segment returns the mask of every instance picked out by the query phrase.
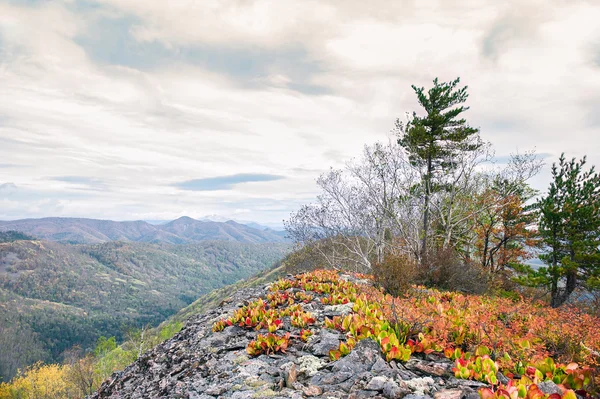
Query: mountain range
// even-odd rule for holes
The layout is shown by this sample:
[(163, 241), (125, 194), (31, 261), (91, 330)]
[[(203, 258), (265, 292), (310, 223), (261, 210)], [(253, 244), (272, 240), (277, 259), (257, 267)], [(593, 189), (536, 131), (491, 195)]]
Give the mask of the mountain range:
[(10, 221), (0, 221), (0, 231), (18, 231), (45, 240), (74, 244), (93, 244), (114, 241), (123, 241), (153, 243), (182, 244), (187, 244), (209, 240), (216, 241), (233, 241), (247, 243), (287, 242), (284, 232), (262, 227), (258, 224), (246, 225), (231, 220), (224, 222), (220, 222), (208, 220), (198, 220), (184, 216), (170, 222), (162, 224), (152, 224), (145, 221), (116, 221), (80, 218), (71, 218), (53, 217), (37, 219), (25, 219)]

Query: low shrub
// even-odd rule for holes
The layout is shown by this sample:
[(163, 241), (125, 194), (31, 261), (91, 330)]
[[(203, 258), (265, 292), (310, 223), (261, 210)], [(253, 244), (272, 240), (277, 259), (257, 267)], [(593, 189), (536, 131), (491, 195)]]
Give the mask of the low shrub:
[(393, 296), (401, 296), (407, 291), (414, 282), (417, 275), (417, 263), (405, 255), (397, 254), (386, 254), (381, 263), (375, 263), (372, 267), (372, 272), (374, 276), (375, 283), (381, 287), (388, 293)]
[(474, 294), (481, 294), (489, 292), (489, 273), (472, 260), (463, 257), (453, 249), (450, 248), (446, 249), (432, 249), (424, 258), (417, 277), (418, 282), (422, 284), (448, 290)]

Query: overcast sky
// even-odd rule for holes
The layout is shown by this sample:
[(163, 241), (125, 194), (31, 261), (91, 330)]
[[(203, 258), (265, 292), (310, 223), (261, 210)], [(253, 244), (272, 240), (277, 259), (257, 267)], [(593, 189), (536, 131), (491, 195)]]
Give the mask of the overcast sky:
[[(138, 219), (163, 220), (185, 215), (196, 217), (210, 214), (276, 224), (317, 194), (315, 178), (331, 166), (338, 167), (359, 154), (364, 144), (387, 139), (396, 118), (419, 108), (411, 84), (429, 87), (435, 76), (446, 82), (458, 76), (470, 89), (468, 123), (481, 129), (481, 137), (493, 143), (498, 157), (535, 148), (550, 164), (563, 150), (569, 157), (587, 154), (591, 164), (600, 165), (600, 0), (574, 0), (354, 1), (130, 0), (36, 1), (0, 0), (0, 219), (52, 216), (70, 216), (130, 220)], [(548, 167), (533, 183), (543, 189), (549, 182)]]

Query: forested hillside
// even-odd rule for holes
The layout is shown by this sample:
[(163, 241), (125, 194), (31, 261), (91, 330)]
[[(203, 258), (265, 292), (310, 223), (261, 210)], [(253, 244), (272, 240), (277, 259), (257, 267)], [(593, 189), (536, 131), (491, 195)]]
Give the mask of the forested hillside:
[(155, 244), (126, 242), (113, 242), (91, 245), (67, 245), (54, 242), (21, 239), (0, 244), (0, 351), (0, 375), (5, 381), (13, 376), (17, 369), (38, 360), (52, 361), (59, 360), (64, 351), (76, 344), (88, 349), (94, 345), (99, 336), (116, 336), (119, 340), (128, 328), (155, 325), (207, 292), (251, 275), (270, 266), (285, 255), (289, 247), (284, 244), (251, 244), (231, 242), (205, 242), (182, 245)]
[(117, 221), (82, 218), (71, 218), (49, 217), (49, 218), (0, 221), (0, 232), (9, 230), (22, 232), (40, 239), (75, 244), (91, 244), (112, 241), (125, 241), (155, 243), (183, 244), (209, 240), (230, 241), (250, 243), (279, 242), (286, 242), (286, 233), (266, 228), (261, 228), (257, 225), (250, 226), (233, 221), (219, 222), (207, 220), (198, 220), (188, 217), (181, 217), (168, 223), (158, 225), (154, 225), (144, 221)]

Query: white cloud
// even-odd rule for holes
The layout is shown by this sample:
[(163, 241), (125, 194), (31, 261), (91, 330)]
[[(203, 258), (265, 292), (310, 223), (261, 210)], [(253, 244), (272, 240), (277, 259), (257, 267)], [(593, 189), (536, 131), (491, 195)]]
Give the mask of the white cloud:
[[(267, 222), (279, 221), (316, 194), (315, 178), (322, 171), (360, 153), (363, 144), (386, 138), (395, 118), (418, 108), (410, 84), (428, 86), (436, 75), (445, 81), (460, 76), (469, 87), (471, 109), (467, 116), (472, 125), (481, 127), (483, 137), (493, 142), (499, 155), (535, 147), (541, 153), (577, 155), (588, 154), (591, 163), (600, 164), (600, 123), (596, 113), (600, 103), (600, 65), (596, 62), (600, 37), (600, 4), (590, 1), (513, 1), (501, 3), (492, 0), (367, 2), (279, 1), (178, 2), (101, 0), (94, 6), (68, 1), (19, 6), (0, 3), (0, 163), (27, 167), (0, 167), (0, 183), (14, 182), (20, 191), (18, 200), (0, 191), (0, 218), (64, 215), (132, 219), (164, 219), (186, 214), (197, 217), (207, 214), (231, 215), (243, 212), (244, 218)], [(183, 192), (172, 185), (182, 181), (238, 174), (268, 174), (285, 176), (283, 180), (240, 185), (223, 192)], [(103, 182), (102, 192), (55, 179), (58, 175)], [(535, 182), (540, 189), (547, 185), (547, 172)]]

